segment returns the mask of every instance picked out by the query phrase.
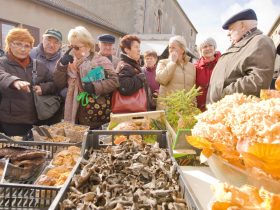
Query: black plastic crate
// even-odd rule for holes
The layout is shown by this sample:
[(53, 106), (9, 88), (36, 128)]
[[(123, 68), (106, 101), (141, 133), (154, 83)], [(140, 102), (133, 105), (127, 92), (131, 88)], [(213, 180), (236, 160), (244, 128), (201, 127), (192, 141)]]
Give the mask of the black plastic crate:
[[(48, 209), (54, 199), (58, 193), (61, 187), (44, 186), (33, 185), (34, 180), (35, 182), (36, 177), (23, 181), (19, 181), (16, 183), (0, 183), (0, 209)], [(0, 139), (0, 148), (9, 146), (31, 148), (44, 150), (49, 151), (47, 161), (50, 162), (56, 152), (61, 150), (66, 149), (70, 146), (77, 146), (81, 147), (81, 144), (73, 143), (63, 143), (43, 142), (21, 141), (13, 141), (5, 139)], [(47, 192), (49, 196), (45, 196)], [(78, 167), (79, 163), (76, 164)]]
[[(101, 143), (102, 137), (106, 136), (111, 136), (111, 146), (114, 146), (114, 136), (123, 135), (127, 136), (134, 135), (139, 135), (143, 136), (148, 135), (156, 135), (160, 147), (168, 149), (168, 151), (173, 162), (176, 163), (175, 160), (171, 155), (172, 151), (170, 148), (168, 139), (167, 138), (166, 131), (89, 131), (87, 138), (83, 145), (82, 151), (84, 152), (83, 158), (88, 159), (88, 152), (92, 150), (92, 149), (97, 150), (103, 147), (109, 146)], [(191, 189), (186, 181), (184, 180), (182, 172), (177, 164), (176, 164), (176, 168), (179, 174), (179, 178), (178, 182), (180, 186), (180, 192), (186, 202), (187, 208), (193, 210), (202, 209), (198, 201), (193, 195), (195, 195), (189, 190)], [(49, 209), (54, 210), (60, 209), (60, 203), (64, 200), (66, 196), (71, 183), (71, 179), (67, 179), (67, 181), (60, 191), (55, 199)], [(82, 170), (79, 165), (74, 172), (74, 169), (71, 174), (71, 178)]]
[[(0, 183), (0, 208), (3, 209), (48, 209), (54, 199), (58, 193), (61, 187), (39, 186), (27, 184), (20, 184), (4, 183)], [(48, 193), (48, 196), (44, 196), (42, 195), (47, 195), (45, 194)]]
[(77, 143), (59, 142), (60, 143), (52, 142), (43, 142), (25, 141), (13, 141), (5, 139), (0, 139), (0, 148), (12, 146), (15, 147), (25, 147), (43, 150), (50, 151), (48, 159), (52, 159), (54, 154), (58, 151), (64, 149), (68, 148), (69, 146), (73, 146), (82, 147), (82, 143)]

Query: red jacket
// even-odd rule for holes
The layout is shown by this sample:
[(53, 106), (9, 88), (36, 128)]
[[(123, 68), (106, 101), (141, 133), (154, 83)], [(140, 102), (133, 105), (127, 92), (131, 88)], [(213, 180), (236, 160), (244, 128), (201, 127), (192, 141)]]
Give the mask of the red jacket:
[(217, 62), (221, 55), (221, 53), (220, 52), (216, 52), (215, 55), (215, 59), (212, 61), (208, 62), (202, 57), (195, 63), (196, 71), (196, 84), (197, 88), (200, 85), (202, 94), (201, 95), (197, 97), (198, 108), (202, 109), (201, 110), (201, 111), (205, 111), (206, 107), (205, 108), (206, 102), (206, 97), (210, 80), (212, 72)]

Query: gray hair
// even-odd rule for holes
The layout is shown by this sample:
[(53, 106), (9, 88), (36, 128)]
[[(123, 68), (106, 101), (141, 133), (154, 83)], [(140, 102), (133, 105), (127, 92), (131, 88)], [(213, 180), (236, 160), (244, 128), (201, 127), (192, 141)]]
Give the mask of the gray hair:
[(210, 45), (214, 46), (215, 50), (217, 47), (216, 41), (211, 37), (208, 37), (208, 38), (202, 41), (199, 46), (199, 50), (201, 51), (201, 50), (204, 46), (209, 44)]
[(186, 50), (187, 44), (185, 38), (182, 36), (173, 36), (175, 37), (171, 37), (169, 40), (169, 44), (170, 44), (176, 41), (185, 52)]
[(249, 30), (253, 28), (257, 27), (258, 23), (258, 21), (256, 20), (242, 20), (242, 21), (244, 24), (247, 30)]

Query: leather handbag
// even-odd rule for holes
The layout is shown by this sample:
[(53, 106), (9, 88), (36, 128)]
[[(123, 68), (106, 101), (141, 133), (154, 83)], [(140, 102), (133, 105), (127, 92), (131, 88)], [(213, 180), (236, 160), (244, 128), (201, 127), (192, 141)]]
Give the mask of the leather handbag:
[[(50, 118), (55, 115), (55, 113), (59, 110), (61, 101), (60, 97), (56, 95), (38, 95), (32, 90), (33, 97), (35, 106), (36, 108), (37, 116), (39, 120), (45, 120)], [(36, 61), (34, 58), (33, 62), (32, 79), (32, 84), (33, 86), (36, 84), (37, 72)]]
[(144, 112), (148, 110), (148, 104), (147, 95), (144, 87), (142, 88), (141, 88), (137, 91), (131, 95), (127, 96), (126, 95), (122, 95), (118, 90), (114, 91), (112, 98), (112, 112), (115, 113), (127, 113), (140, 112)]

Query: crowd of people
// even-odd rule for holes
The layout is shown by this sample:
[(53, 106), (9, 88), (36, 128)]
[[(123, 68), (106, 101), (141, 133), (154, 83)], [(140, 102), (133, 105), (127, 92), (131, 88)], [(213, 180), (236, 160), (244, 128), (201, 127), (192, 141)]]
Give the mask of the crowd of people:
[[(121, 38), (120, 45), (121, 53), (119, 58), (114, 55), (115, 48), (115, 37), (109, 34), (98, 35), (98, 52), (96, 52), (94, 39), (90, 32), (83, 26), (79, 26), (70, 30), (67, 37), (68, 49), (63, 55), (62, 50), (62, 35), (60, 31), (55, 29), (49, 29), (44, 33), (40, 44), (34, 48), (34, 39), (27, 29), (19, 28), (10, 29), (6, 37), (5, 44), (5, 53), (1, 54), (0, 63), (0, 130), (8, 136), (24, 136), (28, 135), (33, 125), (52, 124), (63, 120), (78, 124), (87, 125), (92, 129), (101, 129), (102, 124), (109, 122), (112, 104), (112, 95), (116, 91), (125, 96), (131, 96), (145, 86), (146, 93), (149, 100), (148, 110), (166, 110), (160, 99), (177, 90), (189, 90), (195, 85), (201, 88), (201, 95), (197, 97), (197, 106), (202, 111), (206, 110), (206, 104), (216, 102), (226, 95), (238, 92), (248, 95), (259, 96), (261, 89), (268, 89), (272, 81), (276, 51), (279, 55), (280, 47), (276, 50), (272, 40), (263, 34), (257, 27), (257, 17), (253, 9), (247, 9), (236, 14), (226, 21), (222, 28), (227, 30), (231, 45), (225, 53), (221, 54), (217, 49), (216, 41), (211, 37), (203, 40), (198, 47), (200, 58), (195, 64), (190, 62), (191, 58), (186, 54), (187, 42), (183, 36), (173, 36), (169, 41), (169, 55), (167, 59), (158, 60), (158, 55), (153, 49), (144, 53), (144, 66), (140, 66), (140, 51), (141, 41), (137, 35), (128, 34)], [(33, 93), (40, 95), (56, 95), (61, 97), (61, 107), (51, 118), (42, 121), (38, 119), (34, 102)], [(37, 83), (32, 82), (32, 75), (34, 71), (33, 61), (36, 61)], [(274, 78), (279, 77), (279, 72), (275, 72)]]

